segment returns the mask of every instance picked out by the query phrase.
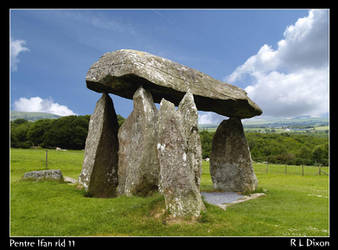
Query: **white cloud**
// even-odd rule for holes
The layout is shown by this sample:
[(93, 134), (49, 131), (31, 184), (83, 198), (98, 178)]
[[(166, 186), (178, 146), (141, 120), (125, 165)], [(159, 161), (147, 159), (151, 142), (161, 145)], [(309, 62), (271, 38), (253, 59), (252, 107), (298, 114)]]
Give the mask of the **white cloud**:
[(67, 106), (56, 103), (51, 99), (43, 99), (39, 97), (31, 97), (30, 99), (22, 97), (18, 99), (20, 100), (15, 101), (14, 106), (14, 110), (18, 111), (27, 112), (43, 112), (50, 113), (62, 116), (75, 115), (76, 115), (73, 111), (68, 108)]
[(200, 114), (198, 117), (198, 123), (201, 124), (212, 124), (213, 122), (212, 118), (212, 114), (210, 113), (206, 113), (204, 114)]
[(212, 112), (204, 112), (200, 111), (198, 117), (198, 124), (202, 125), (213, 124), (218, 124), (225, 119), (226, 119), (226, 117)]
[(271, 46), (265, 44), (261, 47), (257, 54), (252, 56), (242, 65), (236, 68), (234, 72), (224, 80), (234, 84), (239, 81), (248, 81), (249, 85), (245, 89), (250, 97), (263, 109), (263, 114), (270, 116), (281, 116), (288, 117), (300, 115), (310, 115), (317, 116), (328, 111), (328, 16), (328, 10), (310, 10), (308, 16), (303, 18), (299, 18), (295, 24), (288, 26), (283, 34), (284, 38), (278, 42), (278, 47), (275, 51)]
[(257, 84), (249, 86), (245, 89), (250, 97), (262, 106), (263, 111), (266, 115), (275, 116), (289, 117), (301, 115), (306, 115), (319, 116), (320, 114), (328, 112), (328, 84), (327, 86), (328, 78), (327, 70), (323, 69), (305, 69), (297, 72), (287, 74), (276, 71), (273, 71), (267, 74), (256, 74)]
[(20, 61), (18, 57), (20, 53), (27, 51), (29, 51), (29, 49), (23, 45), (27, 44), (26, 43), (26, 41), (22, 40), (12, 40), (11, 38), (10, 43), (10, 55), (11, 71), (17, 71), (18, 67), (18, 64)]

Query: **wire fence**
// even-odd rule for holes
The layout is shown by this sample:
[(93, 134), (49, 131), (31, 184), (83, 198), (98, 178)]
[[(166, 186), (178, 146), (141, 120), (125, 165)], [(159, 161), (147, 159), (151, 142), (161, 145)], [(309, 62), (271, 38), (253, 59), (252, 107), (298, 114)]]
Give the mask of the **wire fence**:
[(315, 176), (329, 176), (329, 167), (327, 166), (320, 166), (322, 165), (317, 166), (297, 165), (290, 165), (274, 164), (266, 162), (261, 163), (255, 162), (253, 164), (255, 172), (255, 173), (264, 174), (276, 174), (293, 175), (310, 176), (308, 175)]

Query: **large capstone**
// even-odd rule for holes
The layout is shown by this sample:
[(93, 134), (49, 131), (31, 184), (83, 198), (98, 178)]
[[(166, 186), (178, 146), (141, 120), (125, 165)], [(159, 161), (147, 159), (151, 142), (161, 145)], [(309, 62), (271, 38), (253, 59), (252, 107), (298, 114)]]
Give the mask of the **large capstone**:
[(257, 179), (254, 173), (249, 147), (244, 133), (242, 124), (240, 119), (236, 118), (231, 118), (227, 120), (223, 120), (217, 129), (212, 142), (212, 150), (210, 158), (210, 172), (214, 188), (226, 191), (245, 192), (250, 191), (254, 191), (257, 185)]
[[(158, 142), (157, 146), (160, 165), (159, 191), (164, 194), (166, 208), (170, 215), (174, 217), (190, 216), (197, 217), (200, 215), (201, 210), (205, 209), (199, 189), (196, 184), (195, 167), (191, 165), (193, 163), (188, 158), (189, 150), (194, 147), (188, 144), (191, 142), (187, 139), (186, 132), (185, 123), (183, 119), (183, 116), (180, 111), (176, 111), (174, 104), (168, 101), (163, 99), (160, 104), (160, 107), (158, 119)], [(186, 126), (191, 126), (188, 122)]]
[(119, 141), (119, 159), (118, 180), (119, 178), (118, 191), (119, 194), (134, 195), (144, 196), (158, 190), (159, 164), (156, 147), (157, 137), (156, 129), (157, 111), (150, 93), (141, 87), (135, 92), (133, 97), (134, 107), (133, 111), (120, 127), (118, 135)]
[(237, 87), (217, 80), (204, 73), (164, 58), (140, 51), (123, 49), (118, 51), (105, 53), (100, 59), (91, 66), (86, 76), (86, 84), (89, 89), (99, 92), (109, 92), (127, 98), (132, 99), (135, 91), (141, 86), (151, 92), (154, 102), (159, 103), (163, 98), (173, 103), (177, 106), (189, 88), (194, 97), (195, 102), (198, 110), (207, 111), (212, 111), (229, 117), (248, 118), (261, 114), (262, 110), (248, 97), (245, 91)]
[(96, 104), (95, 110), (90, 119), (85, 147), (84, 159), (81, 173), (79, 177), (79, 183), (86, 189), (90, 196), (97, 197), (112, 197), (116, 195), (116, 189), (118, 182), (117, 176), (118, 166), (118, 139), (117, 135), (118, 131), (118, 125), (116, 113), (111, 98), (104, 92)]

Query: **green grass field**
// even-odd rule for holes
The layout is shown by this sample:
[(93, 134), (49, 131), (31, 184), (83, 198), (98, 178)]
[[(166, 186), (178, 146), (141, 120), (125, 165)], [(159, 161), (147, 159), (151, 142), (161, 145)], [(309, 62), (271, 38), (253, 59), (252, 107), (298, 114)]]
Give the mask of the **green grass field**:
[[(266, 196), (231, 206), (225, 211), (213, 205), (206, 204), (207, 209), (197, 222), (167, 223), (162, 216), (156, 216), (160, 210), (164, 208), (164, 199), (159, 193), (147, 198), (137, 197), (122, 197), (107, 199), (85, 197), (84, 191), (77, 189), (74, 185), (52, 182), (40, 182), (22, 181), (21, 178), (26, 171), (45, 169), (45, 150), (39, 149), (11, 149), (10, 158), (10, 236), (17, 236), (289, 236), (329, 236), (329, 221), (328, 176), (309, 172), (318, 168), (306, 167), (305, 175), (290, 171), (285, 175), (284, 166), (279, 166), (282, 171), (271, 171), (266, 174), (265, 164), (254, 163), (255, 172), (259, 181), (258, 189), (266, 192)], [(48, 150), (48, 169), (61, 169), (63, 175), (77, 178), (81, 170), (84, 151), (63, 151)], [(203, 162), (203, 170), (201, 178), (201, 191), (213, 190), (209, 172), (209, 166), (208, 162)], [(270, 166), (277, 169), (278, 165)]]

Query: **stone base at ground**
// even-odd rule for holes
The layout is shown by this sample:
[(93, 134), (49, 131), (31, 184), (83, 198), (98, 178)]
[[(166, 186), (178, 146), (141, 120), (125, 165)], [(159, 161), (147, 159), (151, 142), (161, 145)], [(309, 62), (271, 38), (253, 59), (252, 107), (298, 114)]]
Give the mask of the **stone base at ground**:
[(223, 209), (224, 211), (229, 206), (239, 203), (254, 199), (260, 197), (265, 196), (265, 193), (255, 193), (248, 195), (242, 195), (235, 192), (203, 192), (201, 193), (207, 203), (213, 204)]

